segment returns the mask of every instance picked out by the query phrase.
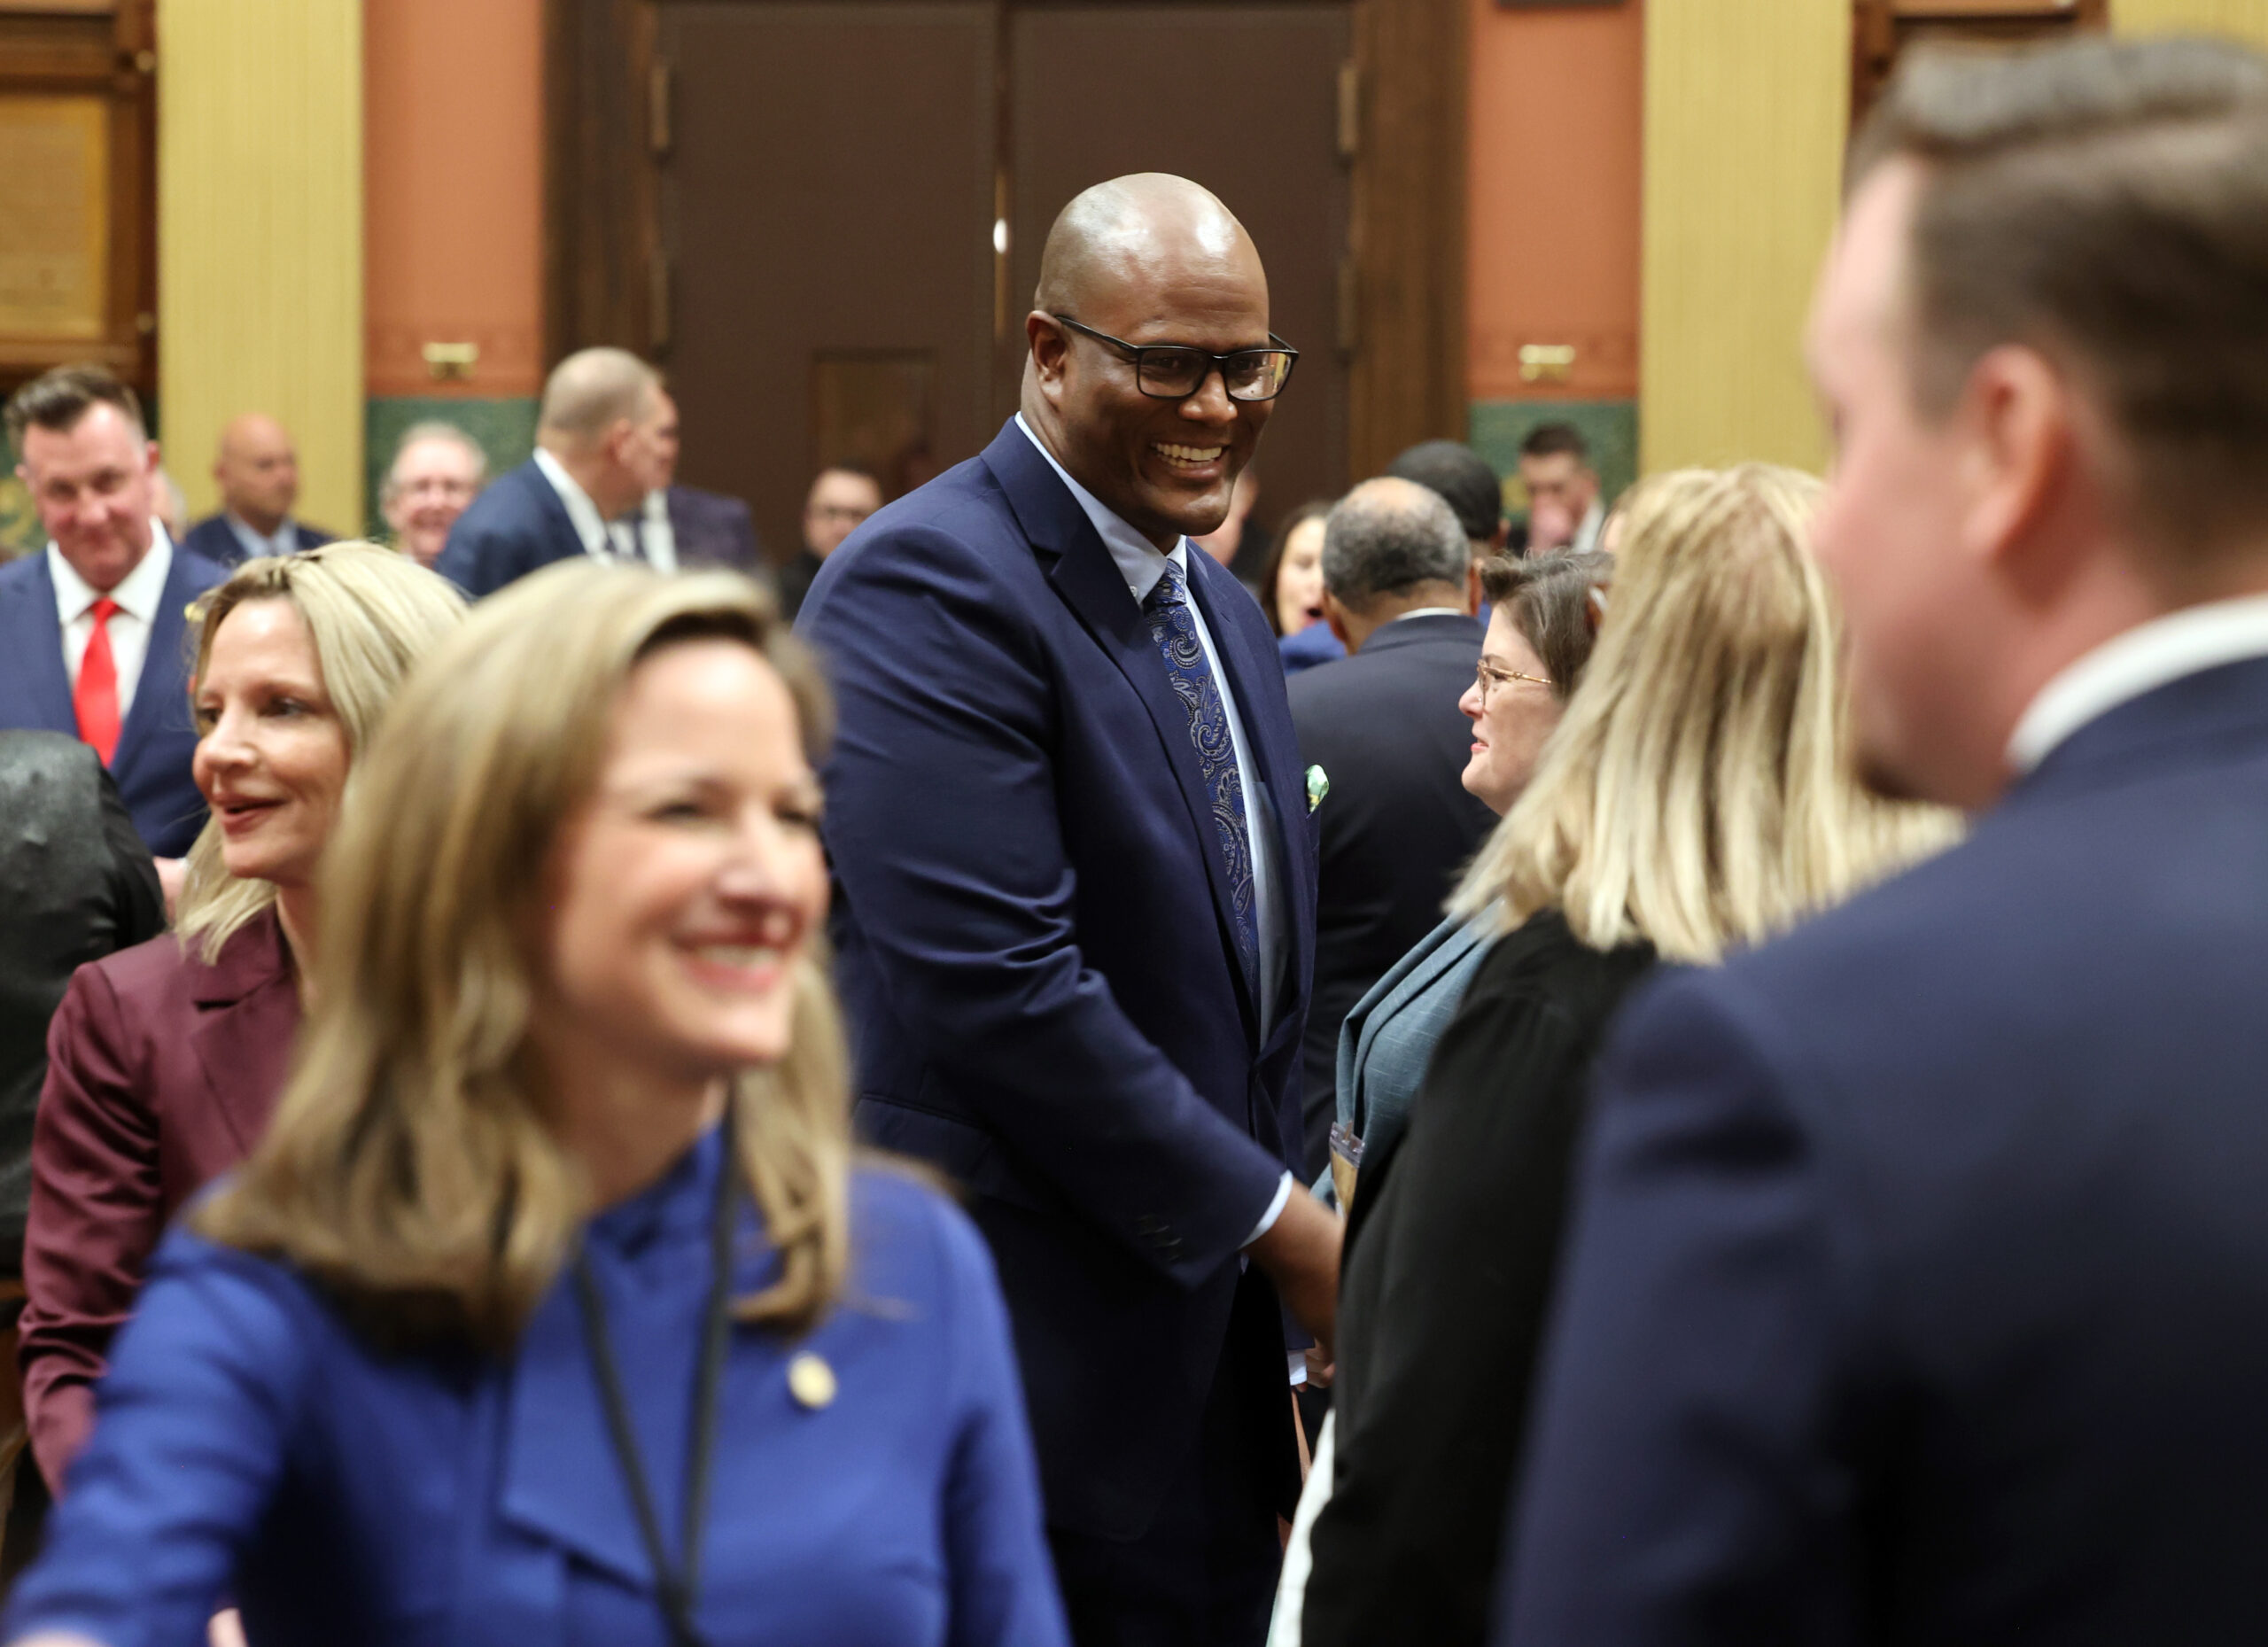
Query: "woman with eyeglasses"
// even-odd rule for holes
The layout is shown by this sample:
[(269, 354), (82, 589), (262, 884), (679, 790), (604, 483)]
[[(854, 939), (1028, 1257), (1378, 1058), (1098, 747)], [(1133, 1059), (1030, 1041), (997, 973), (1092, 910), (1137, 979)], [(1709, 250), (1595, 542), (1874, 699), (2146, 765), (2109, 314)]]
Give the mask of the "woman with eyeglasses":
[[(1474, 680), (1458, 703), (1474, 729), (1462, 785), (1501, 818), (1518, 801), (1589, 660), (1613, 563), (1604, 553), (1564, 551), (1525, 560), (1497, 557), (1484, 567), (1481, 579), (1491, 613)], [(1418, 944), (1374, 985), (1349, 1013), (1341, 1029), (1338, 1058), (1338, 1114), (1332, 1134), (1333, 1180), (1341, 1208), (1349, 1206), (1361, 1160), (1386, 1152), (1398, 1136), (1436, 1043), (1497, 932), (1492, 913), (1449, 916)]]
[(199, 1188), (241, 1161), (259, 1139), (285, 1074), (322, 918), (315, 879), (357, 761), (409, 667), (463, 619), (463, 602), (449, 584), (402, 556), (364, 542), (247, 561), (199, 602), (190, 705), (199, 735), (191, 771), (211, 813), (190, 853), (177, 930), (80, 969), (52, 1022), (50, 1061), (35, 1124), (19, 1356), (31, 1449), (52, 1490), (87, 1440), (111, 1337), (130, 1315), (149, 1260), (169, 1218)]
[(568, 562), (494, 595), (412, 678), (365, 760), (322, 877), (325, 928), (304, 1045), (273, 1123), (250, 1161), (168, 1238), (103, 1390), (103, 1421), (7, 1617), (10, 1641), (53, 1647), (191, 1640), (217, 1596), (235, 1596), (250, 1641), (369, 1643), (585, 1642), (633, 1647), (829, 1643), (832, 1647), (1066, 1647), (1006, 1317), (983, 1239), (942, 1193), (897, 1171), (852, 1162), (845, 1048), (819, 939), (828, 893), (815, 771), (831, 711), (815, 666), (746, 579)]
[[(1726, 470), (1683, 470), (1647, 482), (1626, 502), (1612, 593), (1589, 669), (1521, 792), (1470, 870), (1451, 909), (1497, 934), (1439, 1044), (1397, 1147), (1364, 1163), (1342, 1269), (1332, 1494), (1315, 1520), (1302, 1620), (1305, 1647), (1407, 1640), (1471, 1647), (1484, 1641), (1502, 1534), (1565, 1212), (1571, 1163), (1593, 1060), (1618, 1005), (1658, 961), (1705, 966), (1795, 923), (1953, 838), (1950, 814), (1870, 798), (1852, 773), (1837, 619), (1806, 543), (1820, 484), (1794, 471), (1753, 463)], [(1490, 756), (1524, 747), (1518, 727), (1495, 732), (1484, 713), (1480, 740)], [(1499, 670), (1530, 674), (1529, 658), (1497, 654)], [(1526, 684), (1497, 677), (1488, 700)]]

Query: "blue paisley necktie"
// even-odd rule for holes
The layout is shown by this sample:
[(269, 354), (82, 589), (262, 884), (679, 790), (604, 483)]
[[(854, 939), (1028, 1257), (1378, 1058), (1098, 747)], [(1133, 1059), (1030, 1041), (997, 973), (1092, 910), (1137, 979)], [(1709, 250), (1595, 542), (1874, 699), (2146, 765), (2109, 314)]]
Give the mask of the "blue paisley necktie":
[(1249, 837), (1240, 776), (1226, 709), (1189, 607), (1184, 570), (1169, 559), (1164, 572), (1143, 603), (1144, 615), (1166, 664), (1169, 684), (1185, 711), (1225, 867), (1238, 959), (1248, 982), (1258, 980), (1258, 959)]

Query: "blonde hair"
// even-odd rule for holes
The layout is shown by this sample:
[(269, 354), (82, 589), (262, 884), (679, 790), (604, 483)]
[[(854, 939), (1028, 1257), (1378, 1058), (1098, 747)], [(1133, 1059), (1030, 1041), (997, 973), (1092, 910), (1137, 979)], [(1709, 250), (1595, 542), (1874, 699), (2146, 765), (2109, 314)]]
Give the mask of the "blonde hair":
[[(464, 620), (464, 599), (447, 580), (383, 548), (365, 541), (344, 541), (288, 556), (249, 559), (198, 602), (194, 610), (198, 629), (190, 688), (192, 700), (209, 664), (215, 637), (229, 614), (247, 602), (277, 598), (290, 602), (307, 628), (324, 688), (346, 737), (352, 759), (366, 749), (387, 706), (416, 662)], [(210, 964), (236, 931), (275, 905), (277, 889), (266, 880), (231, 878), (223, 863), (220, 820), (210, 818), (189, 851), (177, 924), (178, 940)], [(354, 768), (350, 765), (348, 792), (355, 788)]]
[(1477, 857), (1450, 907), (1471, 917), (1501, 897), (1507, 930), (1547, 906), (1560, 907), (1575, 937), (1596, 950), (1643, 939), (1666, 959), (1706, 964), (1781, 929), (1953, 838), (1958, 823), (1948, 812), (1873, 799), (1853, 777), (1838, 617), (1806, 542), (1821, 485), (1798, 471), (1753, 462), (1724, 470), (1683, 470), (1649, 480), (1628, 498), (1607, 618), (1589, 665), (1529, 785)]
[[(794, 701), (806, 750), (816, 761), (829, 732), (826, 688), (763, 591), (738, 575), (714, 571), (665, 580), (647, 570), (575, 560), (521, 580), (491, 599), (411, 677), (364, 760), (363, 789), (346, 811), (322, 874), (324, 923), (314, 1002), (295, 1069), (264, 1140), (237, 1179), (196, 1218), (211, 1239), (285, 1260), (327, 1288), (359, 1324), (388, 1341), (465, 1340), (499, 1350), (509, 1345), (556, 1277), (591, 1207), (585, 1176), (542, 1122), (527, 1038), (537, 959), (532, 944), (555, 841), (598, 783), (615, 706), (639, 662), (680, 640), (718, 636), (748, 644), (776, 670)], [(796, 973), (790, 1051), (777, 1067), (744, 1071), (729, 1099), (739, 1166), (781, 1263), (777, 1281), (739, 1304), (740, 1317), (798, 1332), (816, 1322), (841, 1291), (849, 1257), (847, 1054), (823, 956), (807, 952)]]

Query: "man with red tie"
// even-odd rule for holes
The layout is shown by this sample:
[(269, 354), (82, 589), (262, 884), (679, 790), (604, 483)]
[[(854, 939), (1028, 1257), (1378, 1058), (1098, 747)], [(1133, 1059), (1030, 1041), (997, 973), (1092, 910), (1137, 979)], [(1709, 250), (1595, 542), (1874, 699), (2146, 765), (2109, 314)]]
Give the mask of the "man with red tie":
[(196, 739), (186, 690), (187, 610), (198, 594), (223, 579), (223, 568), (174, 545), (154, 517), (152, 498), (159, 458), (133, 392), (99, 366), (72, 366), (53, 369), (21, 388), (6, 407), (6, 430), (21, 461), (17, 469), (50, 535), (45, 550), (0, 567), (0, 726), (47, 729), (75, 734), (98, 750), (170, 890), (177, 886), (177, 865), (205, 821), (206, 807), (190, 775)]

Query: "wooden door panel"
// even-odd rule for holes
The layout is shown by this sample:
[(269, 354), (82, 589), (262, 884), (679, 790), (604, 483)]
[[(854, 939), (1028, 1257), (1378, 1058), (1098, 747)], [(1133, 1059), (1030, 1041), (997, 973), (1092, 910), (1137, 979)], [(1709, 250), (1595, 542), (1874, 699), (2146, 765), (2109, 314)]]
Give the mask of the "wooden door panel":
[(881, 431), (894, 412), (877, 400), (902, 383), (905, 416), (927, 426), (870, 438), (905, 456), (908, 445), (928, 447), (885, 478), (901, 486), (976, 452), (990, 438), (997, 30), (995, 8), (985, 4), (711, 4), (664, 7), (660, 50), (670, 86), (662, 199), (671, 344), (663, 359), (680, 408), (685, 480), (746, 498), (775, 558), (796, 548), (802, 494), (817, 464), (876, 452), (819, 450), (819, 429)]
[(1184, 5), (1021, 7), (1011, 20), (1012, 175), (1007, 336), (1001, 351), (998, 392), (1010, 408), (1044, 235), (1062, 206), (1085, 186), (1125, 173), (1156, 169), (1186, 175), (1215, 191), (1253, 234), (1269, 273), (1272, 328), (1302, 352), (1293, 380), (1270, 422), (1257, 462), (1263, 487), (1257, 516), (1270, 521), (1311, 496), (1335, 495), (1348, 485), (1348, 373), (1340, 338), (1340, 293), (1348, 245), (1348, 175), (1340, 152), (1339, 82), (1353, 43), (1349, 5)]

